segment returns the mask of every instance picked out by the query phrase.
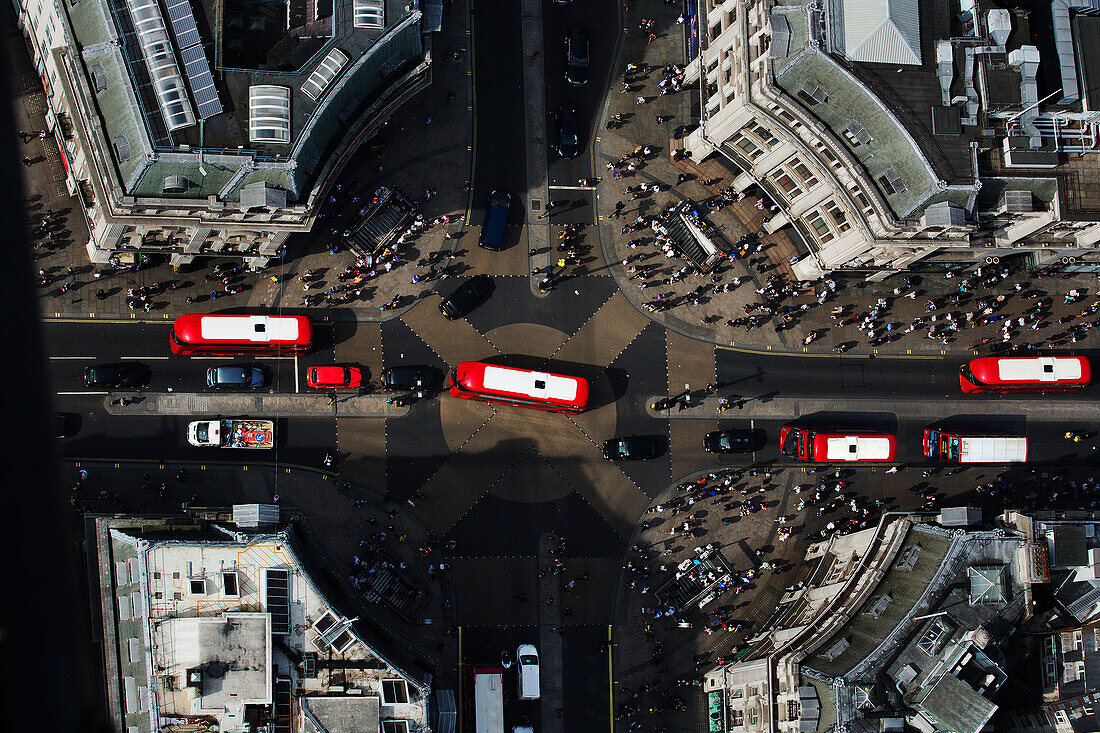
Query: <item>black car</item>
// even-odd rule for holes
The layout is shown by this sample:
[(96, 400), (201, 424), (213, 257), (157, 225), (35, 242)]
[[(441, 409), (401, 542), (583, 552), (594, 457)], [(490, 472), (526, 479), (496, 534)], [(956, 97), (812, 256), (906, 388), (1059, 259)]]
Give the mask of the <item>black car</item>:
[(603, 443), (603, 456), (609, 460), (621, 460), (648, 459), (657, 457), (664, 452), (666, 440), (659, 436), (632, 436), (609, 439)]
[(555, 112), (555, 119), (558, 136), (555, 148), (558, 154), (564, 158), (576, 158), (580, 151), (577, 117), (574, 109), (562, 106)]
[(141, 365), (126, 363), (122, 364), (105, 364), (86, 367), (84, 371), (84, 383), (87, 388), (139, 389), (146, 385), (149, 377), (149, 370)]
[(448, 320), (455, 320), (462, 317), (479, 305), (492, 293), (493, 281), (489, 276), (479, 275), (471, 278), (460, 286), (449, 296), (440, 303), (439, 309)]
[(582, 86), (588, 82), (589, 74), (588, 41), (585, 32), (578, 28), (569, 28), (566, 33), (564, 40), (565, 58), (565, 78), (567, 82), (575, 86)]
[(381, 384), (384, 389), (415, 391), (421, 393), (427, 393), (434, 390), (439, 381), (437, 371), (431, 367), (421, 366), (399, 366), (383, 370), (380, 377)]
[(722, 430), (708, 433), (703, 437), (703, 447), (706, 452), (719, 453), (733, 453), (752, 452), (762, 449), (764, 442), (762, 431), (748, 430)]
[(268, 381), (267, 374), (264, 369), (256, 365), (248, 364), (232, 364), (207, 368), (207, 386), (216, 389), (258, 389), (267, 385)]

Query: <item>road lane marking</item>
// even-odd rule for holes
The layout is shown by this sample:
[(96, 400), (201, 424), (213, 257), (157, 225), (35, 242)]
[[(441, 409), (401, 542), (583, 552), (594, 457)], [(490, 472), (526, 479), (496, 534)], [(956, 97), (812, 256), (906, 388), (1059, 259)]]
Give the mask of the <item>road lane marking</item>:
[(583, 186), (549, 185), (548, 188), (550, 190), (566, 190), (589, 191), (594, 191), (596, 188), (589, 186)]
[(49, 359), (52, 360), (93, 360), (98, 357), (92, 356), (50, 356)]
[(165, 356), (121, 356), (118, 358), (125, 360), (167, 360), (171, 357)]
[(110, 393), (107, 391), (60, 391), (55, 394), (59, 396), (84, 395), (106, 395)]
[(296, 355), (293, 357), (294, 361), (295, 387), (295, 393), (300, 393), (300, 380), (299, 371), (298, 356)]

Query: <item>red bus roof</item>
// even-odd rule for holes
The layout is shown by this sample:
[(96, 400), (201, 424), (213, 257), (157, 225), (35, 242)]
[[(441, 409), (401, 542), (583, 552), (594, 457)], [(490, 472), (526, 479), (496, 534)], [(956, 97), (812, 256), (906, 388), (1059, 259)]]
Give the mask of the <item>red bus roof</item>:
[(183, 342), (193, 344), (244, 344), (309, 345), (312, 341), (312, 325), (307, 316), (220, 315), (188, 314), (176, 318), (173, 326), (176, 337)]
[(983, 385), (1018, 385), (1022, 384), (1055, 385), (1060, 383), (1087, 384), (1091, 378), (1091, 368), (1089, 360), (1084, 357), (982, 357), (970, 361), (968, 365), (970, 372)]
[(455, 367), (455, 379), (464, 388), (472, 392), (538, 400), (549, 404), (583, 406), (587, 404), (589, 389), (588, 381), (583, 378), (488, 364), (480, 362), (462, 362)]

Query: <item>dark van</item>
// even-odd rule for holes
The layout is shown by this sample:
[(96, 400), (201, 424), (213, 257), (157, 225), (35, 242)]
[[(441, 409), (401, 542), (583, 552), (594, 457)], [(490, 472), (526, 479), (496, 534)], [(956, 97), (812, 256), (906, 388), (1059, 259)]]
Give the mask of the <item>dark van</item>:
[(481, 247), (493, 251), (500, 251), (503, 247), (503, 239), (506, 222), (512, 197), (507, 193), (494, 190), (489, 197), (489, 204), (485, 222), (479, 243)]

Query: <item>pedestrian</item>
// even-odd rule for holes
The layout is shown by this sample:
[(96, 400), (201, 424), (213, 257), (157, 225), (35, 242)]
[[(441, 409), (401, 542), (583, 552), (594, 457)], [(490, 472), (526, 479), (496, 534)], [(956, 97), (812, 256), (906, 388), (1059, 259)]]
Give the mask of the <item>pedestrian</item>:
[[(644, 96), (638, 96), (635, 101), (639, 104), (648, 104), (648, 99)], [(24, 158), (24, 164), (29, 166), (29, 158)]]

